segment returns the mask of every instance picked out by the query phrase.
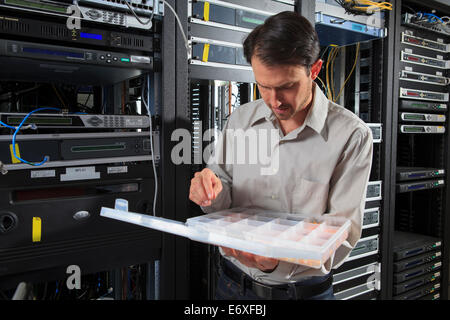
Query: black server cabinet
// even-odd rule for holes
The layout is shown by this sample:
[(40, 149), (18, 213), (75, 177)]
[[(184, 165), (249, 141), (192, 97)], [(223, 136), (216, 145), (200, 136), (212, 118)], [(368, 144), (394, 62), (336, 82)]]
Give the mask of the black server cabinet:
[[(390, 235), (393, 244), (389, 248), (390, 261), (387, 269), (388, 277), (388, 299), (448, 299), (448, 201), (449, 197), (448, 178), (449, 159), (448, 154), (449, 141), (448, 136), (448, 107), (449, 101), (448, 70), (446, 64), (449, 58), (447, 45), (450, 41), (449, 34), (440, 29), (439, 16), (449, 15), (450, 7), (433, 1), (425, 5), (417, 1), (397, 1), (395, 11), (395, 31), (390, 34), (395, 38), (393, 94), (392, 144), (391, 199)], [(435, 238), (440, 261), (430, 267), (422, 262), (417, 263), (415, 272), (404, 271), (411, 276), (411, 284), (393, 267), (402, 261), (398, 256), (394, 242), (404, 233), (420, 238), (426, 236)], [(411, 246), (410, 253), (420, 249), (419, 243)], [(413, 284), (421, 284), (417, 289)]]
[[(212, 3), (205, 1), (193, 2), (182, 8), (182, 16), (187, 19), (191, 49), (189, 59), (186, 61), (186, 50), (180, 46), (180, 53), (177, 58), (177, 65), (182, 72), (177, 74), (177, 105), (188, 107), (178, 114), (185, 125), (193, 134), (192, 164), (189, 168), (189, 172), (184, 172), (187, 176), (185, 181), (190, 181), (194, 173), (204, 168), (203, 150), (210, 141), (202, 141), (202, 134), (209, 129), (221, 130), (229, 114), (240, 105), (257, 98), (258, 96), (251, 68), (244, 58), (242, 46), (243, 39), (256, 26), (261, 23), (269, 16), (282, 11), (294, 11), (295, 1), (272, 1), (268, 0), (260, 1), (223, 0)], [(190, 242), (189, 247), (189, 283), (189, 293), (192, 298), (212, 299), (214, 295), (215, 281), (215, 247), (198, 243)], [(204, 214), (198, 206), (191, 202), (186, 204), (188, 217)], [(190, 194), (187, 186), (186, 195)]]

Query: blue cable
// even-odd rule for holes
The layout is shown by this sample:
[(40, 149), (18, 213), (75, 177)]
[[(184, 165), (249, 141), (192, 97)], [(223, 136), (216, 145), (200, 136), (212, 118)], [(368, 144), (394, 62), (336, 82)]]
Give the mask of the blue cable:
[(0, 120), (0, 124), (7, 128), (15, 130), (17, 128), (12, 126), (11, 126), (1, 121)]
[(434, 22), (435, 21), (431, 19), (433, 18), (437, 19), (441, 22), (444, 23), (444, 21), (439, 17), (434, 14), (430, 13), (427, 13), (419, 12), (417, 13), (421, 15), (421, 16), (428, 17), (428, 21), (430, 22)]
[(18, 127), (14, 128), (15, 130), (12, 140), (13, 152), (14, 157), (24, 163), (35, 166), (39, 166), (43, 164), (47, 161), (48, 161), (48, 157), (44, 157), (44, 158), (41, 162), (37, 163), (30, 162), (21, 158), (17, 156), (16, 151), (15, 144), (16, 136), (22, 126), (29, 117), (32, 114), (38, 111), (45, 110), (53, 110), (60, 111), (60, 109), (58, 108), (49, 107), (45, 107), (43, 108), (39, 108), (32, 111), (27, 114), (21, 122)]

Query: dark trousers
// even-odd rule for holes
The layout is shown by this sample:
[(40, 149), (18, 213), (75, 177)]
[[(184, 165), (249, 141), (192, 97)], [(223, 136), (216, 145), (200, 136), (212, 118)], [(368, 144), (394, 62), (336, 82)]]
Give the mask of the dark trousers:
[[(268, 299), (259, 296), (249, 288), (242, 288), (241, 283), (235, 281), (226, 275), (222, 269), (222, 268), (219, 264), (218, 277), (215, 295), (215, 300), (264, 300)], [(317, 295), (306, 298), (305, 300), (335, 300), (332, 284), (328, 289)], [(305, 285), (312, 285), (323, 282), (325, 280), (331, 275), (320, 277), (313, 277), (298, 284)], [(227, 268), (234, 268), (234, 271), (239, 272), (241, 271), (229, 262), (226, 262)], [(278, 299), (292, 300), (297, 297), (287, 294), (286, 296)]]

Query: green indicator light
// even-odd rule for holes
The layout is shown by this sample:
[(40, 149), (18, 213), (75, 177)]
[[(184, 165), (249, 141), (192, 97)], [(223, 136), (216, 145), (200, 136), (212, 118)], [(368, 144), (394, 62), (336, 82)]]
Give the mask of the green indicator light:
[(124, 62), (130, 62), (130, 59), (128, 58), (121, 58), (121, 61)]
[(260, 25), (258, 24), (263, 24), (264, 22), (264, 20), (259, 19), (255, 18), (245, 17), (246, 16), (242, 17), (242, 21), (250, 23)]

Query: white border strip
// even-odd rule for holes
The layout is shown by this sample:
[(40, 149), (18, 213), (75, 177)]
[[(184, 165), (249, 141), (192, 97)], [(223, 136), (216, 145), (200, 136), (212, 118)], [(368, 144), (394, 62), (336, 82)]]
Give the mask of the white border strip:
[[(447, 53), (448, 51), (448, 44), (438, 42), (422, 38), (402, 32), (402, 37), (401, 42), (407, 45), (410, 45), (426, 49), (440, 52)], [(436, 44), (446, 47), (446, 51), (442, 50), (433, 48), (431, 48), (425, 46), (412, 43), (408, 42), (404, 40), (405, 36), (413, 38), (420, 41), (430, 42)]]
[(189, 22), (192, 23), (208, 26), (220, 28), (229, 30), (242, 32), (249, 33), (253, 30), (251, 29), (235, 26), (233, 26), (225, 24), (215, 22), (200, 20), (202, 19), (192, 18), (193, 17), (189, 18)]
[(236, 69), (241, 70), (252, 71), (252, 68), (249, 66), (235, 65), (219, 63), (211, 62), (205, 62), (198, 60), (191, 59), (189, 63), (192, 65), (198, 65), (202, 66), (215, 67), (231, 69)]
[(366, 229), (379, 226), (380, 225), (380, 221), (381, 215), (380, 207), (376, 207), (374, 208), (369, 208), (364, 210), (364, 216), (367, 213), (378, 212), (378, 222), (376, 223), (366, 225), (362, 225), (362, 229)]
[(191, 42), (202, 43), (210, 44), (215, 45), (230, 47), (237, 48), (242, 48), (243, 46), (242, 44), (229, 42), (222, 41), (218, 40), (214, 40), (205, 38), (195, 37), (193, 36), (190, 38)]
[(346, 273), (351, 273), (361, 269), (362, 270), (366, 270), (362, 273), (358, 274), (351, 277), (345, 278), (341, 280), (339, 280), (335, 282), (333, 280), (333, 285), (339, 284), (348, 281), (370, 274), (375, 273), (376, 269), (369, 271), (368, 270), (370, 266), (379, 267), (380, 262), (373, 262), (373, 263), (354, 268), (349, 270), (338, 273), (333, 274), (333, 278), (337, 275), (344, 275), (344, 277)]
[(379, 236), (378, 234), (376, 235), (364, 238), (361, 238), (356, 244), (354, 248), (358, 245), (359, 242), (367, 241), (376, 239), (377, 241), (377, 247), (376, 251), (373, 251), (367, 252), (363, 254), (352, 256), (350, 258), (350, 256), (345, 259), (345, 262), (354, 260), (362, 258), (368, 256), (376, 254), (379, 252)]
[(199, 2), (206, 2), (220, 6), (229, 8), (243, 10), (249, 12), (255, 13), (268, 16), (274, 15), (274, 13), (260, 10), (249, 7), (238, 5), (231, 3), (226, 2), (217, 0), (196, 0)]
[[(432, 85), (447, 86), (450, 82), (450, 78), (445, 77), (431, 74), (421, 73), (405, 70), (401, 70), (401, 77), (399, 78), (400, 80), (416, 82), (432, 84)], [(421, 76), (426, 76), (439, 78), (445, 80), (445, 82), (444, 84), (433, 82), (422, 80), (412, 79), (408, 78), (404, 78), (404, 74), (406, 73), (413, 74)]]
[[(62, 167), (73, 166), (93, 165), (98, 164), (103, 164), (121, 162), (149, 161), (153, 160), (151, 155), (146, 155), (144, 156), (116, 157), (108, 158), (93, 158), (77, 160), (59, 161), (49, 161), (37, 167), (26, 164), (9, 164), (3, 165), (3, 168), (9, 171), (17, 170), (30, 169)], [(155, 160), (158, 160), (158, 157), (155, 157)]]

